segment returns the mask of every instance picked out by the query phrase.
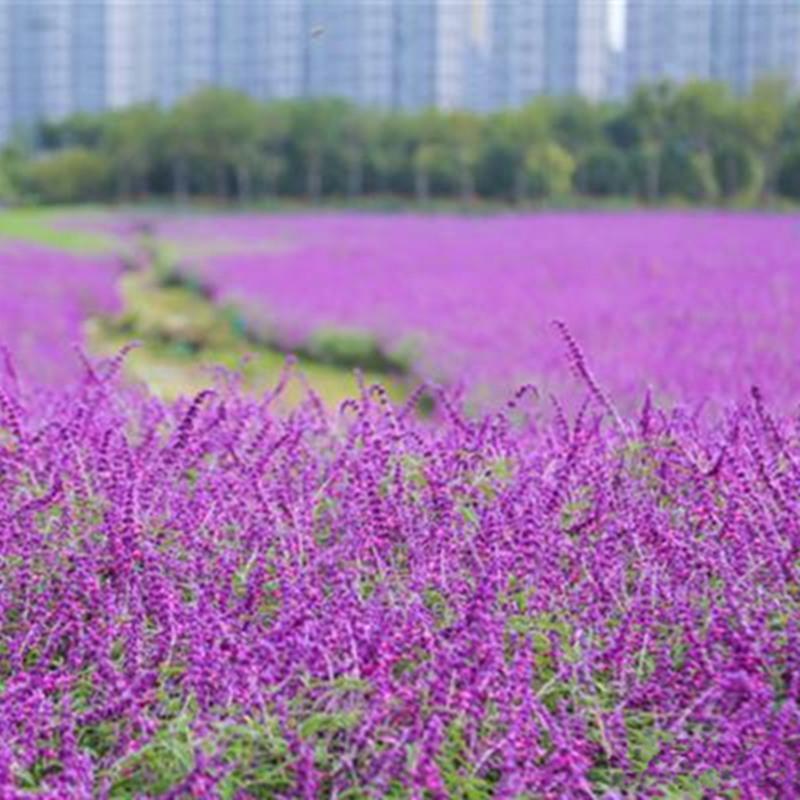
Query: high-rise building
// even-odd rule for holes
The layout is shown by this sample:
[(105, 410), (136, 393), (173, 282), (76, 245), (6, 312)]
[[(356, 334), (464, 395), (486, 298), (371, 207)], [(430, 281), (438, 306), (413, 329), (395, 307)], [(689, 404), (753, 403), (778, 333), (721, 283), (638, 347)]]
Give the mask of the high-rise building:
[(217, 84), (244, 92), (260, 100), (301, 96), (303, 92), (303, 81), (305, 9), (302, 2), (266, 2), (262, 0), (214, 0), (212, 25), (213, 41), (210, 47), (209, 56)]
[(310, 32), (306, 30), (303, 9), (299, 2), (264, 3), (255, 0), (263, 12), (258, 18), (258, 30), (253, 46), (256, 53), (261, 55), (263, 61), (259, 61), (258, 73), (251, 78), (255, 83), (257, 96), (267, 99), (299, 97), (303, 94), (304, 78), (304, 49)]
[(220, 83), (222, 78), (217, 56), (218, 44), (229, 39), (228, 29), (218, 18), (217, 0), (104, 0), (107, 8), (108, 24), (109, 104), (116, 107), (136, 102), (156, 102), (169, 106), (182, 97), (204, 86)]
[(794, 0), (714, 0), (712, 42), (712, 77), (727, 83), (738, 93), (745, 93), (760, 78), (768, 76), (780, 76), (795, 84), (800, 83), (800, 4)]
[(680, 83), (695, 79), (704, 80), (713, 79), (725, 82), (737, 93), (745, 93), (759, 78), (780, 75), (796, 85), (800, 82), (800, 3), (796, 0), (627, 0), (626, 87), (630, 92), (641, 84), (664, 80)]
[(27, 126), (38, 120), (60, 118), (79, 111), (97, 111), (106, 106), (106, 86), (105, 53), (106, 31), (105, 0), (4, 0), (0, 4), (0, 135), (7, 136), (14, 128)]
[(112, 108), (123, 108), (130, 105), (151, 101), (157, 98), (158, 75), (162, 72), (161, 63), (167, 50), (167, 35), (169, 29), (165, 22), (169, 20), (171, 9), (168, 2), (160, 3), (145, 2), (137, 3), (130, 0), (107, 0), (108, 4), (106, 9), (107, 45), (106, 51), (107, 83), (106, 104)]
[(372, 0), (368, 4), (357, 0), (306, 0), (305, 7), (303, 38), (305, 53), (305, 93), (309, 96), (333, 96), (370, 106), (391, 107), (393, 99), (393, 0)]
[(626, 86), (630, 92), (641, 84), (667, 80), (679, 83), (694, 79), (707, 80), (711, 75), (712, 51), (712, 0), (628, 0), (626, 31)]
[(539, 94), (558, 95), (581, 95), (597, 100), (605, 95), (609, 76), (608, 0), (491, 0), (490, 99), (492, 107), (519, 106)]
[(537, 95), (546, 91), (545, 0), (532, 0), (528, 2), (504, 2), (493, 0), (490, 7), (491, 31), (489, 92), (491, 107), (498, 108), (521, 105)]
[(469, 50), (470, 0), (464, 0), (464, 4), (439, 3), (435, 4), (435, 18), (434, 97), (434, 106), (445, 109), (463, 108), (467, 105), (466, 90), (466, 74), (468, 67)]
[[(574, 66), (570, 67), (569, 74), (574, 76), (572, 83), (565, 86), (566, 92), (558, 92), (582, 96), (595, 101), (601, 100), (606, 95), (610, 78), (609, 7), (608, 0), (572, 0), (575, 10), (574, 25), (576, 45), (573, 56)], [(551, 0), (551, 5), (562, 6), (561, 0)], [(563, 46), (567, 46), (566, 40)]]
[(69, 72), (72, 109), (79, 111), (96, 112), (106, 108), (107, 88), (107, 10), (105, 0), (73, 0), (66, 25), (71, 29), (69, 37), (70, 57), (71, 62)]
[(483, 112), (487, 111), (492, 107), (490, 67), (491, 63), (491, 10), (489, 0), (473, 0), (470, 6), (463, 76), (464, 82), (464, 105), (468, 108)]
[(393, 68), (393, 94), (395, 107), (405, 110), (431, 107), (436, 104), (438, 22), (437, 17), (437, 0), (418, 0), (413, 3), (396, 2), (393, 17), (395, 58)]
[(572, 95), (582, 95), (592, 99), (600, 99), (604, 93), (607, 79), (608, 35), (607, 0), (545, 0), (545, 91), (554, 96)]
[(63, 116), (71, 111), (69, 47), (69, 7), (65, 2), (50, 4), (34, 1), (24, 4), (13, 2), (7, 4), (7, 24), (9, 72), (8, 99), (11, 117), (15, 125), (26, 126), (37, 120)]
[(489, 109), (491, 92), (490, 73), (490, 57), (492, 41), (491, 20), (491, 9), (488, 0), (463, 0), (459, 3), (449, 3), (442, 0), (435, 4), (435, 74), (434, 83), (435, 105), (441, 108), (484, 110)]
[(0, 143), (8, 139), (11, 133), (13, 124), (10, 97), (11, 65), (10, 60), (10, 39), (8, 5), (10, 0), (0, 0)]
[(240, 90), (262, 100), (303, 96), (304, 11), (301, 2), (266, 2), (262, 0), (106, 0), (108, 7), (109, 106), (118, 107), (135, 102), (154, 101), (167, 105), (203, 86), (217, 85)]
[(151, 101), (167, 106), (205, 85), (221, 85), (244, 91), (260, 99), (337, 96), (368, 106), (414, 110), (428, 107), (485, 109), (521, 104), (537, 94), (583, 94), (594, 99), (602, 96), (607, 82), (606, 0), (0, 0), (0, 35), (7, 42), (0, 50), (0, 134), (6, 137), (13, 124), (60, 117), (79, 109), (90, 111)]
[(337, 96), (368, 106), (413, 110), (428, 107), (486, 109), (521, 105), (537, 95), (580, 95), (593, 99), (624, 96), (640, 84), (666, 79), (679, 83), (694, 79), (718, 79), (744, 94), (761, 77), (778, 74), (800, 87), (800, 0), (627, 0), (625, 48), (617, 54), (609, 48), (609, 0), (0, 0), (0, 138), (35, 121), (151, 100), (167, 106), (204, 85), (230, 86), (260, 99)]
[(485, 111), (490, 105), (490, 50), (492, 37), (490, 0), (465, 0), (455, 3), (444, 0), (420, 0), (410, 3), (394, 0), (393, 36), (394, 40), (394, 66), (393, 106), (402, 109), (418, 109), (432, 107), (447, 109), (468, 108)]

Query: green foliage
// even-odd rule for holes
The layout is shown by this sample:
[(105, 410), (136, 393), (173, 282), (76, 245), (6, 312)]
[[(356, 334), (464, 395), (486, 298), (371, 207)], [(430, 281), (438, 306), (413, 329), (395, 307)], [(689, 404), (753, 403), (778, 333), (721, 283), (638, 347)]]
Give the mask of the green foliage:
[(97, 115), (85, 112), (78, 112), (60, 121), (45, 121), (40, 124), (39, 139), (42, 147), (48, 150), (56, 150), (65, 148), (78, 147), (90, 149), (98, 147), (103, 140), (109, 119), (108, 115)]
[[(58, 209), (28, 207), (7, 209), (0, 212), (0, 238), (37, 243), (59, 249), (80, 252), (113, 252), (116, 246), (115, 241), (109, 236), (55, 224), (59, 213)], [(71, 209), (71, 214), (77, 214), (76, 209)]]
[(425, 605), (435, 619), (438, 627), (445, 628), (453, 624), (456, 620), (455, 615), (444, 595), (436, 589), (432, 588), (427, 588), (423, 594)]
[(129, 798), (145, 793), (149, 796), (163, 794), (187, 777), (194, 767), (195, 761), (195, 747), (194, 736), (191, 729), (191, 715), (187, 713), (164, 725), (142, 748), (132, 755), (117, 762), (108, 772), (111, 785), (110, 796), (118, 798)]
[(299, 733), (302, 738), (308, 739), (324, 733), (336, 733), (340, 731), (347, 731), (356, 727), (360, 718), (360, 713), (355, 711), (349, 712), (327, 713), (317, 713), (310, 716), (302, 722), (299, 728)]
[[(114, 763), (104, 776), (110, 783), (109, 797), (113, 798), (156, 797), (173, 790), (190, 776), (195, 768), (198, 754), (202, 752), (219, 757), (227, 767), (227, 773), (217, 788), (218, 796), (226, 800), (233, 800), (238, 797), (269, 798), (290, 788), (293, 780), (291, 769), (292, 763), (287, 746), (274, 720), (261, 721), (250, 719), (218, 723), (201, 740), (193, 731), (193, 714), (186, 710), (172, 720), (167, 722), (136, 752)], [(85, 735), (84, 741), (92, 741), (92, 736)]]
[(498, 778), (488, 770), (477, 771), (475, 757), (471, 754), (464, 731), (458, 723), (453, 723), (448, 727), (445, 741), (437, 759), (449, 797), (458, 798), (465, 800), (491, 800)]
[(677, 144), (672, 144), (665, 149), (661, 159), (661, 189), (664, 195), (678, 197), (697, 202), (711, 200), (716, 194), (716, 186), (712, 163), (707, 154), (696, 154)]
[(554, 142), (546, 142), (531, 147), (526, 156), (526, 167), (529, 190), (534, 197), (562, 197), (568, 195), (572, 186), (572, 180), (575, 169), (575, 161), (567, 150)]
[(721, 199), (768, 197), (777, 186), (783, 195), (793, 198), (790, 157), (800, 126), (800, 107), (781, 80), (765, 80), (755, 85), (748, 96), (736, 100), (720, 83), (694, 82), (678, 87), (666, 82), (641, 88), (623, 105), (594, 104), (578, 98), (537, 98), (523, 107), (482, 116), (470, 112), (427, 110), (412, 115), (365, 110), (338, 99), (280, 101), (265, 105), (230, 89), (205, 88), (167, 110), (146, 104), (99, 114), (79, 114), (60, 122), (43, 123), (25, 139), (38, 143), (39, 152), (30, 152), (18, 143), (0, 159), (0, 202), (28, 197), (45, 202), (84, 202), (91, 199), (211, 196), (225, 202), (234, 197), (242, 202), (281, 195), (319, 201), (327, 197), (357, 198), (365, 194), (412, 196), (426, 203), (437, 197), (455, 197), (466, 203), (477, 196), (517, 202), (551, 200), (560, 202), (574, 194), (597, 198), (633, 193), (655, 203), (670, 196), (704, 204)]
[(607, 146), (601, 146), (592, 149), (585, 154), (578, 164), (574, 177), (574, 184), (582, 193), (592, 196), (603, 196), (622, 195), (628, 191), (630, 185), (629, 168), (623, 153)]
[(151, 177), (159, 152), (165, 143), (165, 118), (158, 106), (147, 104), (129, 107), (123, 110), (111, 112), (108, 118), (102, 144), (112, 159), (112, 171), (118, 195), (123, 198), (132, 195), (147, 195)]
[(75, 147), (47, 154), (28, 163), (20, 179), (29, 194), (46, 204), (61, 203), (82, 203), (100, 200), (108, 193), (111, 169), (109, 161), (102, 153), (79, 147)]
[(15, 192), (13, 183), (8, 171), (0, 160), (0, 204), (10, 203), (15, 197)]
[(202, 348), (231, 345), (235, 337), (227, 320), (218, 311), (193, 289), (180, 284), (166, 283), (160, 285), (157, 291), (152, 287), (151, 278), (133, 274), (123, 277), (121, 289), (127, 310), (119, 317), (106, 323), (110, 328), (146, 341), (155, 341), (164, 344), (183, 345), (190, 353)]
[(409, 346), (388, 351), (371, 333), (359, 329), (342, 327), (324, 327), (316, 330), (300, 351), (306, 357), (324, 363), (346, 368), (358, 367), (379, 372), (404, 374), (410, 371), (412, 364), (412, 353)]
[[(209, 377), (207, 364), (219, 364), (240, 374), (246, 387), (261, 390), (272, 387), (277, 376), (285, 366), (286, 348), (275, 338), (257, 335), (237, 305), (215, 303), (203, 286), (176, 269), (169, 251), (156, 247), (150, 254), (159, 267), (144, 271), (132, 271), (123, 276), (120, 286), (124, 310), (115, 316), (93, 320), (86, 328), (93, 351), (110, 355), (134, 339), (142, 345), (127, 358), (126, 367), (131, 376), (146, 382), (157, 395), (172, 398), (207, 387)], [(301, 348), (298, 367), (324, 401), (334, 406), (359, 391), (351, 364), (346, 367), (331, 361), (324, 363)], [(390, 374), (382, 370), (373, 370), (363, 363), (355, 364), (365, 370), (366, 383), (380, 382), (397, 401), (408, 391), (407, 376), (417, 356), (416, 343), (409, 340), (386, 352), (380, 351), (380, 364), (390, 364)], [(28, 221), (30, 238), (36, 238), (40, 227), (45, 230), (42, 211), (0, 212), (0, 235), (5, 234), (4, 221), (20, 217)], [(285, 395), (290, 405), (301, 401), (306, 395), (301, 381), (292, 381)], [(22, 229), (15, 223), (9, 226), (12, 235), (18, 235)], [(349, 350), (351, 356), (359, 351)]]
[(732, 141), (723, 143), (714, 149), (713, 156), (713, 169), (715, 181), (723, 198), (728, 199), (744, 194), (753, 187), (758, 177), (758, 169), (756, 161), (750, 150), (740, 142)]
[(785, 156), (780, 165), (778, 174), (777, 183), (778, 192), (784, 196), (796, 200), (800, 200), (800, 146), (796, 146)]

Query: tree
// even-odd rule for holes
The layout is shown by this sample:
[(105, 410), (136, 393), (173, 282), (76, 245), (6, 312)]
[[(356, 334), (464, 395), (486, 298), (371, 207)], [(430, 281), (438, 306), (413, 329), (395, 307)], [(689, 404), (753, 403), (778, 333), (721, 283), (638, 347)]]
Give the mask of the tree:
[(548, 102), (546, 106), (549, 118), (548, 133), (555, 139), (557, 143), (577, 158), (583, 151), (604, 144), (607, 112), (603, 107), (596, 105), (581, 97), (567, 97), (557, 103)]
[(75, 147), (90, 149), (98, 147), (103, 139), (108, 119), (107, 115), (80, 112), (72, 114), (63, 120), (55, 121), (45, 120), (39, 124), (38, 144), (42, 149), (53, 150)]
[(724, 199), (729, 200), (737, 196), (741, 196), (748, 192), (756, 181), (758, 172), (751, 151), (742, 142), (732, 139), (718, 143), (715, 147), (713, 153), (713, 166), (715, 181), (721, 195)]
[[(231, 171), (235, 176), (238, 197), (245, 199), (249, 194), (252, 171), (259, 152), (261, 117), (258, 105), (248, 96), (229, 89), (207, 88), (180, 102), (171, 115), (172, 128), (171, 133), (172, 146), (181, 172), (194, 162), (199, 171), (208, 170), (214, 177), (215, 194), (222, 200), (228, 196), (228, 176)], [(184, 192), (186, 176), (181, 174), (180, 178)]]
[(703, 176), (701, 183), (703, 194), (701, 200), (711, 200), (718, 194), (712, 160), (714, 143), (727, 134), (731, 121), (732, 102), (726, 86), (719, 83), (695, 81), (678, 88), (669, 109), (672, 139), (688, 153), (698, 174)]
[(585, 153), (578, 163), (574, 178), (575, 185), (580, 187), (582, 192), (591, 196), (610, 196), (623, 194), (629, 189), (629, 173), (627, 163), (623, 154), (617, 150), (606, 145), (601, 145)]
[(553, 107), (548, 99), (539, 99), (517, 110), (501, 112), (491, 117), (486, 127), (492, 130), (493, 143), (490, 152), (484, 154), (484, 158), (489, 157), (493, 169), (499, 178), (506, 184), (510, 183), (510, 193), (515, 203), (522, 203), (527, 199), (529, 187), (529, 155), (552, 140), (551, 126)]
[(526, 158), (527, 189), (536, 197), (563, 197), (569, 194), (575, 169), (575, 161), (569, 153), (564, 148), (553, 142), (548, 142), (535, 145), (529, 149)]
[(259, 119), (256, 151), (252, 155), (252, 164), (254, 171), (254, 177), (262, 191), (268, 195), (277, 193), (279, 181), (286, 168), (287, 162), (286, 148), (291, 134), (291, 104), (284, 102), (276, 102), (258, 108)]
[(307, 102), (296, 102), (293, 106), (291, 130), (291, 138), (302, 163), (305, 174), (305, 191), (308, 199), (315, 203), (321, 199), (323, 193), (326, 161), (341, 151), (343, 136), (343, 121), (348, 109), (348, 103), (335, 99), (324, 99)]
[(350, 107), (343, 121), (343, 155), (346, 168), (346, 192), (348, 197), (354, 198), (362, 194), (364, 187), (364, 177), (371, 146), (377, 136), (378, 122), (375, 114), (367, 110)]
[(412, 159), (414, 170), (414, 183), (417, 200), (424, 202), (429, 199), (431, 190), (431, 176), (435, 169), (441, 165), (448, 155), (447, 145), (448, 128), (447, 117), (435, 109), (430, 109), (423, 112), (415, 118), (416, 138)]
[(455, 154), (458, 172), (458, 179), (461, 198), (465, 202), (473, 199), (475, 192), (475, 170), (479, 159), (482, 128), (481, 120), (474, 114), (461, 111), (450, 112), (446, 119), (449, 143)]
[(640, 87), (634, 94), (629, 104), (629, 110), (631, 121), (635, 127), (639, 144), (638, 159), (643, 168), (644, 178), (643, 194), (648, 201), (655, 202), (661, 197), (661, 168), (664, 149), (668, 133), (668, 112), (674, 96), (674, 90), (670, 83), (663, 82), (655, 85)]
[(20, 199), (20, 191), (23, 184), (26, 170), (29, 164), (29, 155), (24, 148), (21, 142), (17, 141), (7, 144), (0, 152), (0, 202), (5, 204)]
[(52, 154), (45, 155), (29, 163), (23, 174), (23, 181), (32, 195), (44, 203), (76, 203), (101, 200), (107, 195), (110, 173), (110, 165), (108, 160), (102, 153), (76, 147), (60, 150)]
[(419, 202), (428, 202), (431, 194), (431, 175), (445, 156), (445, 149), (441, 143), (420, 143), (415, 149), (413, 159), (415, 179), (415, 189), (416, 197)]
[(797, 146), (785, 155), (781, 162), (778, 170), (776, 183), (778, 192), (783, 196), (795, 200), (800, 200), (800, 146)]
[[(331, 191), (355, 198), (366, 192), (396, 192), (427, 201), (431, 196), (503, 198), (517, 203), (582, 193), (593, 197), (631, 192), (651, 203), (669, 195), (695, 202), (768, 200), (776, 190), (792, 196), (796, 141), (800, 140), (800, 103), (778, 79), (760, 81), (745, 98), (736, 99), (720, 84), (696, 82), (677, 87), (664, 83), (640, 88), (625, 104), (593, 104), (581, 98), (537, 98), (524, 106), (483, 116), (467, 111), (428, 110), (414, 114), (368, 110), (334, 99), (280, 101), (265, 105), (231, 89), (204, 88), (167, 111), (148, 104), (96, 114), (79, 114), (16, 132), (14, 156), (0, 163), (3, 197), (95, 195), (135, 198), (172, 193), (181, 201), (196, 192), (213, 193), (222, 200), (234, 193), (242, 203), (262, 192), (306, 196), (314, 203)], [(83, 158), (88, 179), (80, 185), (70, 171)], [(50, 170), (57, 180), (52, 190), (43, 183)], [(44, 155), (64, 157), (48, 161)]]
[(0, 204), (4, 205), (16, 199), (16, 193), (14, 185), (8, 172), (4, 164), (0, 159)]
[(661, 160), (661, 169), (662, 175), (661, 188), (664, 195), (683, 198), (697, 203), (706, 201), (716, 190), (712, 164), (708, 160), (700, 158), (679, 141), (667, 143), (664, 149)]
[(413, 188), (413, 172), (411, 164), (415, 141), (413, 129), (415, 120), (404, 114), (391, 113), (378, 119), (374, 138), (371, 143), (369, 159), (375, 174), (375, 180), (378, 191), (383, 192), (390, 191), (411, 192)]
[(785, 79), (775, 78), (767, 78), (756, 83), (747, 97), (738, 105), (737, 112), (739, 133), (742, 141), (754, 151), (761, 165), (761, 199), (766, 202), (774, 191), (777, 166), (782, 154), (782, 133), (789, 104), (790, 87)]
[(148, 176), (152, 168), (156, 153), (163, 142), (163, 116), (159, 108), (152, 104), (143, 104), (130, 107), (126, 109), (110, 112), (104, 132), (103, 147), (112, 163), (117, 187), (117, 193), (120, 198), (127, 198), (133, 195), (148, 195)]

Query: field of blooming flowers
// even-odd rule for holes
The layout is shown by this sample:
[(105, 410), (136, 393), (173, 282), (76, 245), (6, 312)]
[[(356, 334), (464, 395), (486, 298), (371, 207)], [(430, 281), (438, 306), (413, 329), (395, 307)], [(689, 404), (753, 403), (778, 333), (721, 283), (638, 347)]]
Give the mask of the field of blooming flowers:
[[(648, 384), (668, 403), (737, 399), (753, 382), (765, 387), (778, 404), (795, 403), (800, 383), (800, 222), (795, 215), (677, 213), (511, 215), (486, 218), (351, 214), (174, 218), (154, 224), (159, 235), (190, 250), (184, 262), (217, 289), (220, 297), (260, 313), (289, 346), (296, 346), (322, 325), (369, 330), (391, 347), (416, 340), (422, 373), (444, 380), (464, 380), (509, 388), (524, 380), (567, 392), (559, 343), (549, 327), (552, 318), (563, 318), (589, 351), (595, 368), (616, 397), (639, 399)], [(122, 234), (131, 230), (124, 220), (115, 223)]]
[(89, 256), (73, 254), (27, 244), (0, 242), (0, 344), (5, 352), (10, 352), (23, 372), (40, 383), (53, 384), (75, 373), (76, 360), (74, 346), (82, 343), (84, 322), (90, 317), (112, 313), (120, 307), (116, 287), (121, 271), (121, 262), (109, 256)]
[[(464, 254), (464, 281), (484, 277), (473, 309), (475, 371), (500, 386), (516, 369), (516, 324), (541, 332), (520, 371), (543, 376), (467, 414), (459, 387), (422, 386), (402, 403), (363, 380), (355, 396), (334, 408), (307, 388), (304, 403), (279, 411), (295, 379), (292, 359), (265, 395), (243, 392), (235, 375), (219, 373), (212, 388), (166, 403), (125, 383), (123, 350), (116, 358), (66, 358), (66, 338), (80, 338), (80, 317), (114, 309), (116, 262), (68, 257), (45, 273), (61, 292), (32, 284), (29, 316), (2, 306), (2, 335), (8, 340), (0, 363), (0, 798), (790, 798), (800, 796), (800, 423), (791, 314), (796, 250), (789, 218), (687, 217), (683, 238), (673, 217), (663, 217), (659, 257), (640, 232), (657, 228), (655, 216), (634, 217), (603, 239), (603, 218), (546, 218), (574, 259), (559, 285), (556, 240), (517, 240), (518, 219), (446, 221), (437, 242), (454, 299), (461, 297), (455, 252)], [(248, 297), (281, 309), (294, 292), (297, 323), (371, 324), (367, 298), (386, 309), (391, 292), (368, 295), (364, 283), (403, 283), (386, 265), (418, 245), (419, 219), (396, 218), (407, 243), (385, 219), (366, 220), (363, 241), (352, 230), (355, 218), (275, 219), (257, 224), (285, 232), (286, 248), (261, 249), (261, 243), (192, 263), (220, 282), (219, 293), (242, 290), (247, 258), (256, 277)], [(415, 331), (429, 312), (427, 369), (446, 375), (470, 327), (421, 266), (410, 268), (405, 302)], [(343, 302), (328, 258), (366, 306), (330, 311)], [(69, 363), (71, 376), (44, 390), (36, 369)], [(273, 305), (309, 256), (305, 301), (299, 286)], [(543, 276), (522, 279), (525, 252), (539, 253)], [(674, 394), (678, 403), (640, 391), (638, 408), (630, 401), (639, 385)], [(227, 237), (257, 227), (252, 219), (229, 219)], [(432, 416), (416, 413), (422, 397), (434, 397)], [(41, 346), (25, 351), (26, 336), (42, 335)], [(48, 339), (46, 322), (68, 326)], [(99, 303), (73, 306), (73, 292)], [(474, 223), (474, 248), (462, 239)]]
[(2, 396), (0, 658), (0, 784), (6, 797), (221, 797), (795, 797), (800, 791), (800, 427), (794, 418), (771, 417), (758, 391), (708, 428), (689, 414), (645, 406), (638, 418), (621, 419), (588, 375), (589, 404), (569, 423), (529, 388), (501, 411), (470, 419), (444, 400), (436, 424), (417, 422), (411, 404), (394, 408), (374, 386), (330, 416), (314, 397), (286, 417), (272, 414), (273, 396), (251, 400), (225, 385), (171, 406), (114, 387), (114, 362), (94, 368), (77, 387), (43, 405), (7, 377)]

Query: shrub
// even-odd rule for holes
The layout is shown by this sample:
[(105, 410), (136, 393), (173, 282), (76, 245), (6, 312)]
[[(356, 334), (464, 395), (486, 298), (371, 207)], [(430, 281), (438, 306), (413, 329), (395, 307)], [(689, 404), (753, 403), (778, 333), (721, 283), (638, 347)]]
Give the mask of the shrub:
[(716, 183), (722, 196), (728, 199), (745, 193), (752, 188), (757, 178), (757, 169), (755, 161), (752, 155), (746, 147), (733, 143), (721, 144), (713, 152), (713, 168)]
[(590, 151), (579, 160), (572, 183), (579, 192), (592, 196), (607, 196), (623, 194), (630, 188), (630, 178), (627, 163), (625, 157), (621, 152), (609, 147), (598, 147)]
[(389, 350), (373, 335), (361, 329), (329, 326), (317, 329), (300, 349), (301, 353), (316, 361), (345, 368), (361, 368), (366, 370), (387, 373), (406, 373), (410, 371), (413, 354), (412, 345), (405, 345), (395, 350)]
[(530, 190), (534, 197), (562, 197), (569, 194), (572, 184), (572, 179), (575, 168), (575, 162), (569, 152), (555, 143), (548, 143), (531, 149), (528, 153), (526, 161), (526, 167)]
[(107, 158), (98, 152), (76, 147), (43, 156), (29, 164), (24, 172), (23, 181), (30, 192), (43, 203), (63, 203), (86, 202), (102, 199), (108, 187), (110, 176), (110, 166)]
[(796, 200), (800, 200), (800, 147), (796, 147), (787, 154), (782, 160), (779, 169), (777, 179), (777, 188), (779, 193), (784, 196)]
[(712, 163), (709, 157), (704, 154), (695, 153), (681, 146), (674, 145), (666, 148), (661, 157), (661, 188), (663, 195), (679, 197), (698, 202), (713, 200), (718, 190)]

